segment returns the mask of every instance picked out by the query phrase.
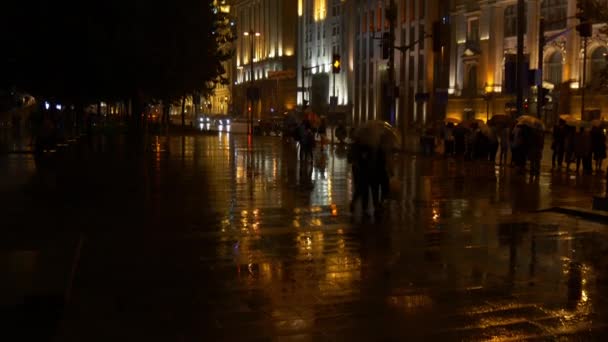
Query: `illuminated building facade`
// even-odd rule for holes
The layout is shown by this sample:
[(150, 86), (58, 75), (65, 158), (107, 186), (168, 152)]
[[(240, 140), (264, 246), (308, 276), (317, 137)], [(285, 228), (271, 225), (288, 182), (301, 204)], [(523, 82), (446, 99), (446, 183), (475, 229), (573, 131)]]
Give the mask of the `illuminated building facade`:
[[(514, 95), (506, 93), (507, 78), (506, 65), (515, 58), (517, 27), (517, 2), (512, 0), (494, 1), (456, 0), (452, 12), (453, 38), (456, 48), (452, 49), (450, 57), (449, 87), (450, 97), (448, 108), (448, 116), (466, 119), (474, 118), (485, 119), (495, 114), (503, 114), (513, 112), (515, 103)], [(580, 89), (583, 72), (583, 44), (578, 32), (573, 28), (580, 22), (575, 18), (577, 10), (576, 0), (527, 0), (525, 12), (525, 53), (530, 69), (537, 69), (539, 56), (539, 24), (541, 16), (546, 22), (545, 37), (551, 37), (566, 32), (544, 46), (542, 53), (543, 87), (551, 89), (542, 117), (550, 123), (555, 121), (559, 114), (571, 114), (581, 117)], [(608, 50), (607, 38), (598, 32), (601, 25), (594, 25), (592, 37), (588, 39), (586, 79), (587, 89), (586, 107), (587, 119), (608, 111), (608, 102), (596, 86), (599, 82), (600, 70), (605, 69)], [(536, 114), (536, 87), (525, 87), (527, 103), (523, 107), (531, 114)]]
[[(381, 43), (383, 33), (388, 32), (390, 26), (386, 16), (390, 0), (299, 0), (299, 38), (302, 48), (299, 52), (298, 85), (305, 90), (298, 93), (298, 105), (305, 99), (315, 103), (314, 92), (324, 91), (324, 100), (334, 95), (334, 81), (330, 65), (333, 54), (340, 54), (343, 68), (335, 79), (335, 85), (338, 109), (349, 112), (350, 121), (354, 124), (374, 119), (382, 119), (386, 104), (386, 94), (388, 75), (387, 68), (388, 60), (384, 58)], [(430, 34), (433, 22), (440, 20), (449, 13), (451, 1), (427, 0), (395, 0), (396, 10), (395, 33), (395, 45), (401, 47), (408, 46), (412, 47), (403, 52), (395, 50), (395, 84), (399, 93), (396, 103), (396, 124), (405, 128), (423, 124), (432, 119), (431, 110), (439, 111), (439, 107), (432, 109), (433, 105), (431, 93), (436, 89), (444, 88), (447, 94), (447, 77), (438, 77), (441, 70), (446, 76), (448, 67), (440, 68), (440, 62), (447, 63), (447, 57), (442, 61), (437, 59), (438, 54), (433, 51), (430, 39), (425, 33)], [(426, 100), (416, 102), (416, 98), (425, 98), (425, 94), (429, 95)]]
[[(298, 10), (299, 18), (298, 23), (299, 43), (302, 48), (298, 50), (298, 85), (300, 90), (298, 94), (298, 103), (301, 107), (304, 99), (308, 101), (314, 111), (340, 110), (345, 111), (349, 103), (347, 50), (348, 46), (348, 36), (346, 30), (347, 21), (345, 17), (347, 1), (341, 0), (298, 0)], [(331, 64), (333, 55), (339, 55), (342, 66), (340, 73), (332, 74)], [(328, 108), (334, 95), (336, 99), (335, 104)]]
[[(236, 71), (232, 80), (234, 100), (234, 114), (246, 117), (249, 105), (247, 99), (247, 89), (252, 85), (259, 89), (260, 100), (256, 102), (255, 108), (251, 108), (254, 118), (261, 118), (279, 114), (296, 108), (296, 88), (297, 8), (298, 0), (232, 0), (231, 4), (236, 23), (238, 35), (235, 45), (234, 63), (236, 67)], [(251, 80), (251, 63), (253, 63), (253, 80)], [(251, 53), (253, 43), (253, 56)]]

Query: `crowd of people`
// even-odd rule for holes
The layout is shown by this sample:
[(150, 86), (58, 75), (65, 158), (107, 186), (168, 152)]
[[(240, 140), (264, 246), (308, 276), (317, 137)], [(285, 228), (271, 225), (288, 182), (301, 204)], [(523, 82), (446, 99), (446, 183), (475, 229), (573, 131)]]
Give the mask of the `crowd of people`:
[(588, 175), (594, 172), (601, 173), (603, 161), (606, 157), (606, 136), (602, 125), (594, 125), (589, 129), (583, 126), (579, 127), (571, 126), (567, 125), (564, 120), (560, 120), (559, 124), (554, 127), (552, 147), (553, 152), (552, 157), (552, 168), (562, 168), (565, 163), (566, 170), (570, 170), (573, 163), (575, 164), (577, 174), (582, 169), (582, 173)]
[[(504, 126), (476, 122), (470, 125), (456, 125), (450, 122), (446, 124), (441, 135), (444, 145), (443, 149), (446, 156), (464, 157), (469, 160), (484, 160), (497, 163), (499, 165), (510, 165), (518, 168), (523, 173), (527, 166), (531, 174), (536, 175), (540, 174), (540, 165), (543, 153), (546, 133), (544, 129), (517, 122)], [(606, 135), (603, 127), (599, 124), (588, 127), (579, 123), (570, 125), (564, 120), (559, 120), (558, 124), (553, 128), (552, 154), (552, 168), (559, 169), (571, 170), (571, 165), (575, 163), (575, 170), (584, 174), (591, 174), (594, 170), (601, 173), (603, 161), (606, 157)]]
[[(490, 121), (486, 124), (480, 120), (463, 123), (447, 122), (439, 129), (428, 129), (421, 138), (421, 143), (431, 141), (431, 149), (435, 149), (437, 140), (441, 141), (444, 155), (451, 158), (460, 158), (473, 161), (484, 161), (502, 166), (512, 166), (522, 175), (528, 169), (531, 176), (540, 175), (542, 157), (548, 132), (539, 120), (529, 116), (530, 121), (519, 120), (498, 123)], [(391, 168), (388, 164), (390, 150), (384, 149), (382, 144), (366, 144), (364, 136), (358, 136), (354, 127), (348, 135), (351, 142), (348, 154), (348, 160), (352, 167), (353, 185), (353, 193), (350, 208), (352, 213), (359, 208), (366, 217), (371, 204), (373, 215), (382, 214), (383, 202), (390, 197)], [(569, 122), (562, 119), (552, 129), (552, 169), (571, 171), (574, 163), (576, 173), (581, 172), (585, 175), (602, 172), (602, 165), (607, 156), (606, 145), (606, 134), (602, 122), (585, 123), (579, 122)], [(299, 144), (300, 161), (312, 163), (313, 153), (321, 135), (327, 134), (305, 118), (294, 131), (294, 138)]]

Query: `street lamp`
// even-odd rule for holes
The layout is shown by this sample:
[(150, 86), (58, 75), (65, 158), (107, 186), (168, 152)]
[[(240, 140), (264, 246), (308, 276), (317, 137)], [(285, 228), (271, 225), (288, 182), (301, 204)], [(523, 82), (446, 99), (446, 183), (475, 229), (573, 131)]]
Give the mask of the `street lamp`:
[(248, 132), (251, 137), (253, 134), (253, 110), (255, 98), (254, 93), (255, 93), (253, 84), (254, 80), (254, 66), (253, 62), (254, 58), (254, 37), (259, 37), (262, 35), (251, 28), (250, 30), (243, 33), (243, 35), (250, 38), (250, 54), (249, 58), (250, 68), (250, 85), (248, 93), (248, 96), (250, 100), (250, 105), (248, 108), (249, 121), (248, 128)]

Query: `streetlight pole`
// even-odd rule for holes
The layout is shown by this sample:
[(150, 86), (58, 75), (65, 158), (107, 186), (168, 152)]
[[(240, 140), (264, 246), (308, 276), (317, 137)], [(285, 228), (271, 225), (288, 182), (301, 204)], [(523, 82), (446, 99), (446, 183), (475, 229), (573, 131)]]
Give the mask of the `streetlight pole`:
[(525, 12), (525, 4), (524, 0), (518, 0), (517, 5), (517, 56), (516, 60), (517, 72), (516, 102), (517, 114), (518, 116), (523, 114), (523, 104), (524, 76), (525, 72), (524, 67), (524, 44)]
[(586, 37), (583, 37), (583, 62), (582, 81), (580, 85), (581, 93), (581, 120), (586, 120), (585, 109), (585, 96), (586, 82), (587, 60), (588, 37), (584, 36)]
[(394, 0), (390, 0), (386, 15), (389, 22), (389, 48), (388, 75), (388, 97), (389, 103), (387, 107), (388, 111), (386, 114), (386, 119), (391, 125), (395, 126), (396, 122), (395, 103), (396, 94), (395, 93), (395, 73), (394, 69), (395, 63), (394, 53), (395, 39), (395, 31), (397, 12)]
[(544, 58), (545, 32), (545, 20), (541, 16), (539, 23), (538, 48), (538, 53), (537, 68), (538, 72), (537, 93), (537, 116), (540, 120), (542, 117), (542, 113), (544, 100), (543, 81), (543, 62)]

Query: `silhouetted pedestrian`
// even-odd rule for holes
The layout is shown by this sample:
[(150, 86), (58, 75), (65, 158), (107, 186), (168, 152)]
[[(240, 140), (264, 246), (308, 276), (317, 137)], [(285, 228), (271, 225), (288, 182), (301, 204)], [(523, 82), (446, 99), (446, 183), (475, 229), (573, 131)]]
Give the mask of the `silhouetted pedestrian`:
[(453, 133), (454, 137), (454, 151), (455, 155), (459, 156), (463, 156), (465, 154), (466, 148), (466, 138), (468, 130), (468, 129), (463, 127), (462, 125), (459, 125), (454, 129)]
[(454, 124), (450, 122), (445, 126), (444, 135), (444, 155), (446, 156), (450, 156), (454, 155), (455, 152), (454, 147), (455, 149)]
[(566, 168), (568, 172), (570, 169), (570, 164), (575, 162), (575, 143), (576, 131), (575, 127), (570, 126), (566, 126), (564, 132), (565, 130), (565, 154)]
[(372, 158), (372, 166), (370, 179), (374, 209), (374, 214), (380, 214), (382, 209), (383, 202), (389, 197), (389, 173), (387, 167), (387, 159), (386, 152), (381, 146), (374, 151)]
[(526, 142), (525, 144), (527, 152), (528, 159), (530, 162), (530, 175), (535, 176), (540, 174), (540, 165), (542, 158), (542, 153), (544, 146), (544, 130), (528, 128), (524, 131), (526, 132), (525, 136)]
[(578, 174), (581, 164), (583, 165), (583, 174), (591, 174), (591, 138), (590, 134), (586, 131), (584, 127), (580, 127), (579, 131), (576, 133), (574, 141), (574, 148), (576, 159), (576, 171)]
[(315, 147), (315, 135), (310, 127), (305, 127), (304, 132), (302, 138), (300, 142), (300, 156), (302, 161), (312, 163), (313, 161), (313, 151)]
[(560, 168), (562, 167), (565, 151), (566, 133), (565, 124), (564, 120), (560, 119), (558, 125), (555, 125), (553, 132), (553, 139), (551, 147), (553, 152), (552, 155), (552, 168)]
[(487, 137), (488, 141), (488, 160), (492, 163), (496, 163), (496, 158), (498, 151), (499, 147), (499, 143), (496, 130), (494, 127), (489, 127), (488, 134), (489, 132), (489, 136)]
[(592, 148), (593, 158), (595, 162), (595, 172), (601, 172), (603, 160), (606, 158), (606, 137), (601, 127), (593, 127), (591, 134), (591, 142)]
[(350, 211), (354, 212), (358, 202), (361, 201), (362, 212), (366, 215), (369, 203), (370, 174), (369, 170), (372, 163), (371, 149), (355, 138), (353, 143), (350, 148), (348, 155), (348, 160), (351, 164), (352, 168), (352, 181), (354, 190), (353, 191), (352, 200), (350, 204)]
[(510, 131), (507, 127), (501, 129), (500, 136), (500, 165), (507, 165), (509, 146), (510, 148)]

